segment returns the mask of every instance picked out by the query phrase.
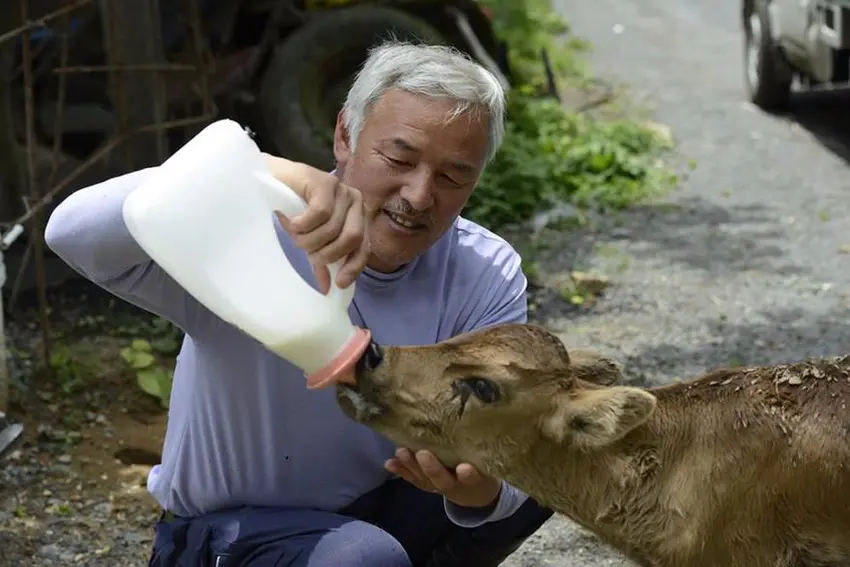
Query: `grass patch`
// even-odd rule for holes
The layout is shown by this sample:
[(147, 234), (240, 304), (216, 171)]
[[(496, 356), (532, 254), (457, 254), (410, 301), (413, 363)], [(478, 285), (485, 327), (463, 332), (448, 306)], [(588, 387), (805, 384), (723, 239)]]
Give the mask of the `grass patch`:
[(664, 193), (677, 184), (677, 177), (660, 159), (661, 154), (673, 146), (669, 134), (653, 124), (626, 118), (598, 119), (588, 113), (571, 110), (552, 98), (544, 96), (546, 81), (540, 50), (546, 49), (561, 85), (583, 86), (592, 83), (591, 74), (579, 55), (589, 47), (582, 40), (561, 40), (568, 27), (552, 8), (550, 0), (482, 0), (492, 11), (496, 33), (509, 43), (511, 65), (514, 75), (514, 84), (508, 96), (506, 135), (499, 153), (487, 169), (464, 211), (464, 215), (494, 230), (523, 223), (537, 213), (564, 202), (585, 208), (622, 209)]

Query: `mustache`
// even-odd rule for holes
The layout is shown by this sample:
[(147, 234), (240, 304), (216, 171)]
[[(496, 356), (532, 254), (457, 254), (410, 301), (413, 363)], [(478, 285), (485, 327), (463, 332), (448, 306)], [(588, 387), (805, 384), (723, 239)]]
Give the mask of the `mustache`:
[(430, 216), (427, 212), (416, 210), (411, 204), (405, 200), (384, 204), (383, 209), (390, 213), (404, 216), (411, 219), (412, 221), (426, 225), (432, 225), (432, 220)]

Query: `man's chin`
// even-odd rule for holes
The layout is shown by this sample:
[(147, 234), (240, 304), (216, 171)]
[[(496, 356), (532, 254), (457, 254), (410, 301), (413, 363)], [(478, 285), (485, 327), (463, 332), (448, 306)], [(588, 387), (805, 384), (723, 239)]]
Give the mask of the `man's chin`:
[(371, 256), (368, 264), (370, 268), (382, 273), (392, 273), (413, 261), (430, 246), (432, 242), (419, 241), (406, 238), (399, 238), (379, 232), (370, 236)]

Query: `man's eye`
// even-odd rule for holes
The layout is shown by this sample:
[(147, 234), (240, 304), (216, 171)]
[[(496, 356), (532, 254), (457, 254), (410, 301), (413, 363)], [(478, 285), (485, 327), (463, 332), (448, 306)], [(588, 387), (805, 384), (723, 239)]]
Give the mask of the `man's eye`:
[(400, 160), (384, 155), (384, 158), (388, 161), (394, 165), (401, 166), (407, 166), (410, 164), (409, 163), (402, 160)]
[(455, 185), (461, 185), (456, 180), (449, 176), (445, 174), (443, 174), (442, 177), (447, 180), (450, 184)]

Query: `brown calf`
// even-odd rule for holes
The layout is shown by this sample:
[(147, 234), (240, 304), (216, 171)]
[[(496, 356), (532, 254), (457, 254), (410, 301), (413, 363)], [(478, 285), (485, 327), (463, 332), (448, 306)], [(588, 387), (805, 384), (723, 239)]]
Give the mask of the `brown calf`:
[(648, 389), (611, 385), (612, 363), (583, 350), (582, 357), (571, 356), (557, 337), (534, 325), (506, 324), (468, 333), (432, 346), (384, 348), (383, 361), (372, 369), (360, 369), (357, 387), (338, 386), (337, 395), (342, 411), (405, 447), (431, 450), (449, 467), (465, 461), (509, 483), (585, 527), (641, 565), (660, 567), (850, 567), (850, 356), (782, 365), (718, 370), (689, 382)]

